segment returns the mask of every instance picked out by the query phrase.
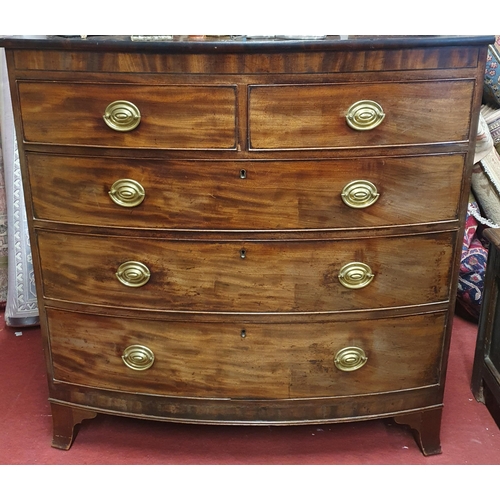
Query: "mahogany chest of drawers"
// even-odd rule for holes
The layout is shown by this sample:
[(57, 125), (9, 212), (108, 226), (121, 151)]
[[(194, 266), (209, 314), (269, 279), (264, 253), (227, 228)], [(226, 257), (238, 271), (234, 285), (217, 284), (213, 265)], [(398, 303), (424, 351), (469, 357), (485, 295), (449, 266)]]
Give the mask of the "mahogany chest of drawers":
[(127, 37), (4, 39), (22, 167), (54, 425), (53, 447), (69, 449), (78, 423), (99, 413), (201, 424), (280, 425), (327, 423), (390, 417), (411, 427), (424, 454), (439, 454), (444, 385), (469, 180), (487, 48), (491, 37), (357, 37), (345, 41), (333, 36), (320, 40), (175, 39), (164, 42), (136, 42)]

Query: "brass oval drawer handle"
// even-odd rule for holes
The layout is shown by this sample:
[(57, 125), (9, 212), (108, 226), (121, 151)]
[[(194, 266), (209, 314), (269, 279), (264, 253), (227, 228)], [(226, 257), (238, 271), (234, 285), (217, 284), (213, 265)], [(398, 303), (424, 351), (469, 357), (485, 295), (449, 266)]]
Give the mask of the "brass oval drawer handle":
[(113, 202), (120, 206), (129, 207), (135, 207), (141, 204), (145, 197), (145, 191), (142, 185), (136, 181), (131, 179), (120, 179), (113, 183), (109, 192), (109, 195)]
[(106, 108), (103, 118), (106, 124), (112, 129), (116, 131), (123, 132), (134, 130), (139, 124), (141, 120), (141, 115), (137, 106), (130, 102), (119, 100), (120, 101), (115, 101), (109, 104)]
[(374, 277), (371, 268), (366, 264), (359, 262), (352, 262), (343, 266), (339, 272), (338, 279), (343, 286), (350, 289), (358, 289), (363, 288), (370, 284)]
[(352, 208), (366, 208), (374, 204), (379, 199), (379, 194), (375, 185), (369, 181), (363, 180), (356, 180), (347, 184), (343, 189), (341, 195), (345, 204)]
[(145, 285), (149, 280), (151, 275), (149, 270), (147, 266), (140, 262), (134, 261), (128, 261), (120, 265), (116, 273), (116, 276), (121, 283), (129, 287), (141, 287)]
[(334, 359), (334, 363), (337, 368), (342, 371), (348, 372), (357, 370), (364, 366), (368, 359), (363, 349), (356, 347), (345, 347), (337, 352)]
[(125, 365), (129, 368), (133, 370), (139, 371), (143, 371), (149, 369), (154, 363), (155, 357), (153, 352), (147, 347), (139, 345), (131, 345), (125, 349), (123, 354), (122, 359)]
[(347, 124), (354, 129), (364, 131), (373, 129), (380, 125), (385, 118), (385, 114), (381, 105), (374, 101), (368, 100), (363, 100), (357, 102), (350, 106), (346, 115)]

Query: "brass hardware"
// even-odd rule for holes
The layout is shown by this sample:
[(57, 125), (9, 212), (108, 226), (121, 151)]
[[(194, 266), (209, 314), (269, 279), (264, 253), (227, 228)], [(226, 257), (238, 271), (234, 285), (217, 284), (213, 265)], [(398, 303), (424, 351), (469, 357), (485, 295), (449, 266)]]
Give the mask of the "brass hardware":
[(247, 253), (245, 249), (241, 249), (240, 252), (240, 257), (241, 259), (245, 259), (246, 257), (246, 253)]
[(338, 351), (335, 356), (334, 361), (335, 365), (339, 370), (347, 372), (354, 371), (359, 369), (366, 364), (368, 359), (363, 349), (356, 347), (347, 347)]
[(346, 115), (347, 124), (353, 129), (362, 131), (371, 130), (381, 124), (385, 117), (385, 114), (380, 104), (374, 101), (368, 100), (363, 100), (357, 102), (350, 106)]
[(247, 177), (247, 170), (245, 169), (241, 169), (240, 172), (240, 178), (242, 179), (246, 179)]
[(108, 194), (113, 201), (113, 202), (120, 206), (129, 207), (135, 207), (141, 204), (145, 197), (145, 191), (141, 184), (134, 180), (128, 179), (121, 179), (114, 182)]
[(145, 285), (149, 280), (151, 275), (149, 270), (146, 265), (139, 262), (133, 261), (128, 261), (120, 265), (116, 273), (118, 280), (123, 284), (130, 287), (140, 287)]
[(169, 41), (173, 39), (173, 35), (131, 35), (131, 40), (135, 42), (139, 41), (140, 42), (148, 42), (165, 41)]
[(358, 289), (366, 287), (373, 280), (374, 276), (370, 267), (366, 264), (359, 262), (354, 262), (346, 264), (342, 267), (339, 273), (338, 278), (341, 284), (345, 287), (351, 289)]
[(115, 101), (109, 104), (106, 108), (103, 118), (106, 124), (112, 129), (121, 132), (125, 132), (133, 130), (138, 126), (141, 120), (141, 115), (139, 109), (131, 102), (118, 100), (120, 101)]
[(139, 345), (131, 345), (125, 349), (123, 354), (122, 359), (125, 365), (129, 368), (136, 371), (143, 371), (149, 369), (153, 365), (155, 358), (154, 353), (147, 347)]
[(374, 204), (379, 199), (379, 194), (375, 185), (369, 181), (363, 180), (358, 180), (348, 183), (343, 189), (341, 195), (345, 204), (352, 208), (366, 208)]

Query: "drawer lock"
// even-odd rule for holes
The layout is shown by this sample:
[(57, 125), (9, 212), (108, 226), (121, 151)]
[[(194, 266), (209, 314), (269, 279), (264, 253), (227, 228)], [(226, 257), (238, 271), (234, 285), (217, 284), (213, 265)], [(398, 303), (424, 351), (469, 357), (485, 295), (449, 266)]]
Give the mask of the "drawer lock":
[(339, 370), (347, 372), (354, 371), (359, 369), (365, 365), (368, 359), (363, 349), (356, 347), (345, 347), (337, 352), (335, 356), (334, 361), (335, 365)]

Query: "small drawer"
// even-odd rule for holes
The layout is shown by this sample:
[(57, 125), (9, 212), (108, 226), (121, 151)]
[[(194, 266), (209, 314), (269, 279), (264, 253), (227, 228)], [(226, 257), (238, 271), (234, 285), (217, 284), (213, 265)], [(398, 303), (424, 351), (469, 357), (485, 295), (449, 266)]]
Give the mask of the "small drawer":
[(154, 321), (142, 319), (98, 316), (48, 309), (48, 328), (52, 352), (53, 376), (56, 381), (111, 390), (176, 397), (277, 399), (346, 396), (415, 389), (439, 383), (441, 356), (445, 318), (443, 313), (384, 319), (334, 322), (330, 320), (304, 323), (288, 322), (286, 318), (270, 324), (257, 320), (249, 324), (233, 322), (196, 322)]
[(121, 148), (196, 149), (236, 149), (236, 86), (203, 85), (199, 86), (66, 83), (48, 82), (18, 82), (18, 88), (22, 115), (24, 140), (29, 143), (114, 147)]
[[(287, 85), (261, 85), (251, 86), (249, 92), (249, 127), (250, 149), (257, 150), (353, 148), (423, 144), (469, 140), (470, 106), (475, 86), (475, 80), (454, 80), (401, 83), (384, 82), (380, 83)], [(352, 128), (355, 124), (360, 125), (359, 129)]]
[(339, 160), (242, 162), (230, 161), (162, 161), (156, 160), (54, 156), (28, 153), (28, 164), (35, 219), (96, 226), (190, 230), (279, 230), (369, 227), (420, 224), (457, 220), (464, 159), (462, 155), (343, 159)]
[(404, 237), (364, 238), (358, 240), (318, 241), (235, 241), (229, 242), (191, 241), (97, 236), (41, 231), (37, 233), (45, 297), (67, 301), (129, 308), (186, 311), (270, 313), (283, 312), (347, 311), (353, 310), (385, 308), (448, 301), (451, 275), (450, 264), (456, 237), (455, 231)]

